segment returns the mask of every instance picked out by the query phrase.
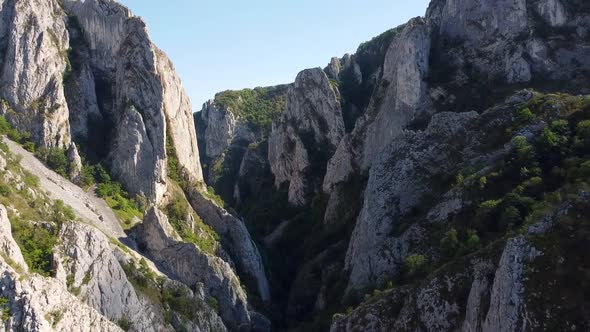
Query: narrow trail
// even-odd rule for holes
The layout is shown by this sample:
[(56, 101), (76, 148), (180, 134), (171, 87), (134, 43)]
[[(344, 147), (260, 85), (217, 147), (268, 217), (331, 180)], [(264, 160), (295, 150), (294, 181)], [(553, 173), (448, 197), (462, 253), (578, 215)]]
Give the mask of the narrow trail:
[(55, 200), (61, 200), (67, 205), (73, 208), (76, 213), (80, 218), (96, 227), (109, 236), (118, 239), (125, 238), (126, 236), (115, 214), (105, 201), (98, 197), (92, 192), (87, 192), (55, 172), (49, 169), (30, 152), (24, 149), (18, 144), (4, 137), (4, 141), (8, 146), (10, 150), (13, 154), (22, 156), (21, 166), (36, 176), (40, 179), (40, 189), (48, 193), (49, 197)]

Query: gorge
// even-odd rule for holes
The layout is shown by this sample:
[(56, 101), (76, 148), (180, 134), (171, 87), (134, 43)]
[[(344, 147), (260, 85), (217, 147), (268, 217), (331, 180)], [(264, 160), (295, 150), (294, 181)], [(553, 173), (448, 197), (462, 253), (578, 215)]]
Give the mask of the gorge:
[(151, 41), (144, 21), (115, 0), (0, 0), (0, 194), (0, 312), (5, 331), (583, 331), (590, 328), (590, 231), (588, 220), (590, 205), (590, 4), (583, 0), (432, 0), (425, 13), (360, 45), (355, 53), (332, 58), (325, 68), (304, 69), (291, 84), (218, 93), (196, 113), (169, 58)]

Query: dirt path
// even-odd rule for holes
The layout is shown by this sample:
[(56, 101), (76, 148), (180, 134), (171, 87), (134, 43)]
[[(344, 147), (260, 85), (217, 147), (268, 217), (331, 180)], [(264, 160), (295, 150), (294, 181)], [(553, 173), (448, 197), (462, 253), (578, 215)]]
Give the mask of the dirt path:
[(112, 210), (104, 201), (91, 192), (86, 192), (82, 189), (48, 168), (31, 153), (22, 148), (21, 146), (5, 137), (4, 142), (6, 143), (13, 154), (22, 156), (21, 166), (36, 176), (40, 178), (40, 188), (48, 193), (51, 198), (55, 200), (61, 200), (67, 205), (71, 206), (79, 217), (90, 223), (111, 237), (118, 239), (125, 238), (126, 236), (117, 218)]

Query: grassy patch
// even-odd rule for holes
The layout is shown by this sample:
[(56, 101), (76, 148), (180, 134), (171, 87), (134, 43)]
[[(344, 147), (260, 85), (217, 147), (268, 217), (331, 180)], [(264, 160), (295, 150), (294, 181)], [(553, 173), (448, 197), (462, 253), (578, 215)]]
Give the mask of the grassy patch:
[(26, 144), (28, 148), (27, 150), (31, 149), (30, 144), (31, 146), (31, 137), (29, 133), (22, 132), (16, 129), (7, 121), (6, 117), (0, 115), (0, 135), (6, 135), (10, 139), (20, 144)]
[(54, 326), (54, 329), (61, 320), (63, 316), (63, 312), (60, 310), (56, 310), (46, 314), (45, 319), (49, 322), (51, 322), (53, 328)]
[(132, 227), (134, 218), (142, 219), (145, 202), (140, 196), (132, 200), (129, 195), (122, 187), (120, 183), (113, 181), (107, 171), (99, 165), (94, 168), (95, 174), (95, 179), (98, 184), (96, 191), (97, 195), (105, 200), (105, 201), (113, 210), (118, 218), (122, 223), (124, 229), (128, 229)]
[(58, 236), (59, 230), (64, 223), (72, 221), (76, 218), (75, 214), (72, 209), (64, 205), (62, 201), (56, 201), (50, 210), (48, 215), (44, 215), (44, 220), (50, 219), (51, 224), (45, 224), (38, 221), (25, 220), (20, 216), (11, 213), (10, 218), (12, 226), (12, 233), (15, 240), (21, 249), (24, 259), (31, 270), (45, 276), (51, 276), (52, 272), (52, 265), (53, 251), (58, 242)]
[[(31, 271), (47, 276), (52, 275), (52, 264), (53, 250), (58, 240), (57, 236), (63, 224), (75, 220), (76, 216), (73, 210), (62, 201), (53, 201), (37, 190), (34, 195), (27, 190), (37, 188), (39, 182), (38, 178), (20, 167), (20, 158), (4, 151), (7, 162), (7, 170), (11, 172), (14, 178), (7, 182), (7, 178), (0, 176), (0, 203), (8, 208), (8, 215), (12, 228), (12, 235), (19, 246), (25, 260)], [(24, 185), (18, 190), (16, 184), (19, 177)]]
[(219, 206), (223, 208), (225, 207), (225, 203), (221, 197), (215, 193), (215, 191), (213, 187), (209, 186), (207, 189), (207, 191), (203, 193), (205, 196), (213, 201)]
[[(176, 193), (171, 200), (171, 202), (166, 206), (165, 211), (171, 224), (185, 242), (194, 243), (202, 250), (210, 254), (214, 254), (220, 236), (209, 226), (205, 224), (197, 214), (196, 215), (182, 194)], [(190, 219), (194, 220), (194, 224), (191, 224)]]
[(159, 279), (153, 271), (149, 267), (145, 259), (141, 259), (138, 265), (134, 262), (127, 264), (123, 264), (122, 267), (127, 277), (137, 291), (141, 293), (153, 303), (157, 304), (161, 303), (160, 284)]
[(117, 321), (117, 325), (124, 331), (128, 331), (132, 329), (133, 324), (130, 320), (124, 317), (125, 318), (122, 318)]

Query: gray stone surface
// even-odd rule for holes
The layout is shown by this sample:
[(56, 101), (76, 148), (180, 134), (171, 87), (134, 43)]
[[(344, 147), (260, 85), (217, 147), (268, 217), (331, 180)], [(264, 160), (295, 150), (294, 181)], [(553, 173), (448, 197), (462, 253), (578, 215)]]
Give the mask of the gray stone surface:
[(124, 319), (132, 322), (132, 331), (170, 331), (170, 327), (165, 323), (161, 310), (155, 310), (149, 301), (137, 293), (134, 287), (128, 279), (116, 255), (111, 243), (107, 237), (95, 228), (83, 224), (73, 223), (65, 226), (60, 233), (60, 244), (56, 250), (55, 262), (56, 270), (55, 278), (61, 282), (64, 287), (77, 290), (79, 298), (111, 321), (116, 322)]
[(344, 123), (340, 104), (336, 93), (332, 87), (325, 73), (321, 69), (317, 68), (301, 72), (287, 94), (286, 109), (279, 120), (274, 122), (271, 134), (269, 138), (269, 159), (272, 172), (275, 177), (275, 183), (277, 187), (285, 183), (289, 185), (289, 202), (294, 205), (299, 206), (306, 204), (310, 198), (310, 193), (317, 191), (309, 177), (318, 176), (310, 173), (313, 164), (325, 162), (317, 157), (329, 158), (335, 151), (344, 133)]
[(251, 325), (250, 311), (248, 311), (246, 294), (242, 289), (239, 280), (229, 264), (219, 258), (207, 254), (199, 249), (195, 244), (183, 243), (176, 240), (177, 236), (170, 225), (166, 216), (156, 208), (151, 208), (147, 213), (142, 224), (137, 229), (135, 235), (141, 247), (145, 249), (146, 253), (173, 278), (191, 287), (202, 285), (206, 296), (215, 298), (219, 306), (219, 314), (227, 327), (233, 330), (250, 329)]

